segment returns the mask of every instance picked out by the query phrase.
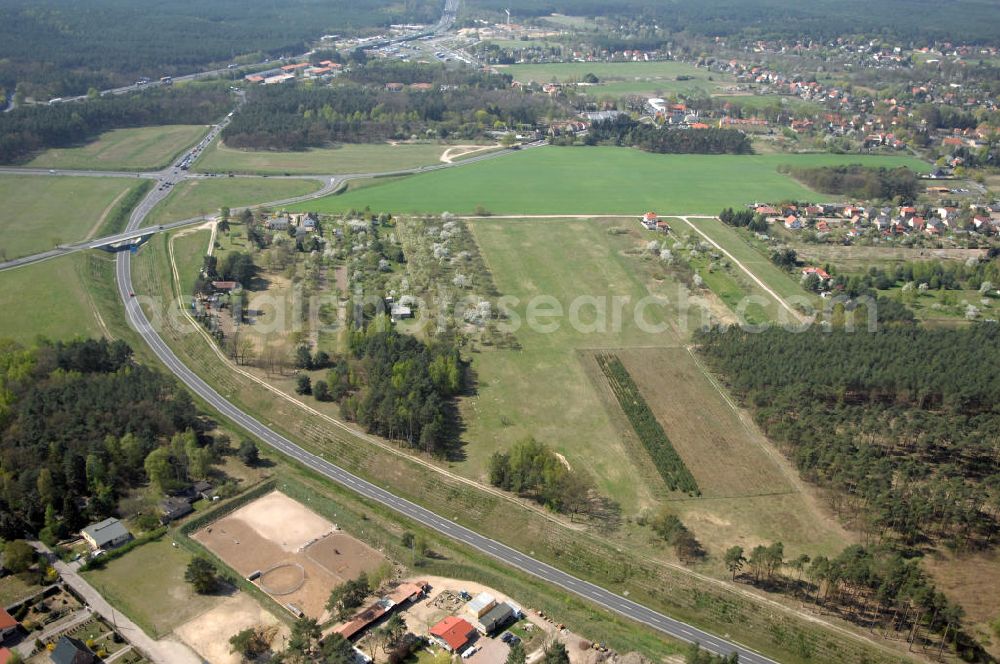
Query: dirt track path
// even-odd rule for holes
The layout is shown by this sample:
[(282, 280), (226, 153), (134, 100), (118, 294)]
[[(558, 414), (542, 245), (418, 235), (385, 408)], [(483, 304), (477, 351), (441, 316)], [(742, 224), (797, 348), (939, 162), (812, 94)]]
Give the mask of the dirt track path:
[(749, 268), (690, 221), (691, 218), (698, 219), (715, 219), (715, 217), (701, 216), (680, 216), (675, 217), (683, 221), (717, 249), (725, 255), (736, 265), (741, 269), (758, 285), (799, 321), (803, 323), (809, 322), (809, 319), (794, 309), (780, 296), (763, 281), (754, 274)]

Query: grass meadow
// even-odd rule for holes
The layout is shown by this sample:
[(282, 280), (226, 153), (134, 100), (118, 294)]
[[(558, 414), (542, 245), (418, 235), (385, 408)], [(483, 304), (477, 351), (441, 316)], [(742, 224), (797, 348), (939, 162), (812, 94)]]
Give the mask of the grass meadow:
[(419, 144), (345, 144), (332, 148), (312, 149), (294, 152), (254, 151), (230, 148), (216, 140), (203, 154), (195, 166), (196, 170), (206, 172), (228, 172), (252, 174), (338, 174), (384, 172), (438, 163), (441, 156), (448, 146), (433, 143)]
[(87, 239), (95, 234), (118, 200), (136, 183), (135, 179), (18, 175), (0, 175), (0, 198), (7, 213), (0, 216), (0, 252), (9, 259), (49, 250), (57, 245)]
[(122, 557), (110, 561), (105, 568), (86, 572), (82, 575), (107, 599), (130, 617), (151, 636), (157, 638), (169, 633), (176, 627), (212, 608), (221, 601), (222, 595), (199, 595), (184, 578), (186, 566), (193, 556), (186, 548), (172, 546), (168, 537), (141, 545)]
[[(10, 338), (29, 345), (39, 336), (54, 339), (70, 339), (78, 337), (98, 337), (107, 335), (105, 323), (97, 306), (108, 294), (103, 285), (101, 289), (93, 289), (93, 281), (104, 276), (103, 261), (114, 261), (110, 254), (94, 252), (75, 254), (0, 272), (0, 309), (6, 313), (0, 317), (0, 338)], [(113, 282), (105, 286), (110, 292), (114, 287)]]
[(241, 207), (299, 196), (315, 191), (321, 187), (321, 182), (309, 180), (249, 178), (219, 179), (188, 180), (178, 184), (166, 199), (156, 206), (143, 224), (149, 226), (215, 213), (222, 207)]
[[(559, 327), (549, 330), (524, 324), (515, 332), (520, 348), (484, 350), (473, 355), (473, 368), (478, 380), (477, 394), (462, 401), (467, 460), (456, 469), (482, 480), (490, 454), (530, 435), (550, 445), (572, 465), (593, 474), (601, 490), (620, 502), (626, 514), (655, 508), (666, 501), (685, 518), (709, 551), (717, 552), (732, 544), (782, 539), (791, 546), (831, 552), (844, 542), (842, 531), (819, 516), (783, 459), (754, 427), (747, 425), (684, 346), (696, 321), (683, 321), (674, 305), (650, 307), (642, 315), (651, 324), (665, 323), (662, 330), (646, 330), (636, 321), (634, 304), (651, 293), (676, 299), (678, 285), (665, 276), (648, 280), (634, 251), (649, 239), (631, 220), (479, 219), (469, 223), (501, 293), (518, 298), (509, 320), (525, 322), (532, 297), (550, 295), (566, 315), (541, 321)], [(704, 496), (693, 500), (670, 492), (656, 474), (593, 358), (597, 350), (614, 350), (622, 359), (677, 450), (703, 490)], [(580, 296), (597, 298), (607, 311), (603, 330), (596, 306), (584, 305), (578, 313), (579, 327), (572, 324), (571, 303)], [(613, 298), (626, 302), (617, 325)]]
[(108, 170), (154, 170), (166, 167), (178, 154), (196, 143), (208, 129), (203, 125), (168, 125), (136, 128), (116, 129), (102, 134), (95, 140), (80, 147), (51, 149), (44, 151), (27, 164), (31, 167), (57, 169)]
[[(596, 62), (549, 63), (512, 65), (497, 68), (523, 83), (578, 82), (591, 72), (600, 82), (580, 89), (594, 95), (604, 94), (617, 95), (651, 93), (689, 93), (700, 91), (711, 93), (733, 82), (727, 75), (698, 68), (690, 64), (673, 61), (623, 62), (618, 63)], [(690, 77), (689, 80), (676, 80), (680, 77)]]
[(512, 215), (573, 214), (615, 215), (638, 214), (651, 209), (662, 215), (717, 214), (723, 207), (743, 205), (750, 202), (787, 199), (830, 200), (776, 170), (785, 164), (803, 167), (858, 163), (890, 167), (904, 165), (927, 171), (929, 165), (914, 158), (821, 154), (795, 155), (664, 155), (617, 147), (547, 147), (519, 152), (466, 166), (401, 178), (294, 206), (299, 211), (337, 212), (368, 207), (398, 213), (473, 213), (479, 206), (494, 214)]

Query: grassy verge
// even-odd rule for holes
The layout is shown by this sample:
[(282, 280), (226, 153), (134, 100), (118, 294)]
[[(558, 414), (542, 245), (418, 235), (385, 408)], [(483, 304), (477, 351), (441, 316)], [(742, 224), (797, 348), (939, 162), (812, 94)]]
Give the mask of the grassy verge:
[(50, 149), (43, 152), (26, 165), (35, 168), (64, 169), (139, 171), (159, 170), (170, 164), (177, 155), (191, 147), (206, 133), (207, 127), (200, 125), (166, 125), (112, 130), (101, 134), (97, 139), (79, 147)]

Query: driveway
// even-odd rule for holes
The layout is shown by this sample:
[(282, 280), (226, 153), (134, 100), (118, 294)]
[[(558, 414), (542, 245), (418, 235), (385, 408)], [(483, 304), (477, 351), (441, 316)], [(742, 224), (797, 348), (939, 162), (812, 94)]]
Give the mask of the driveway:
[(65, 584), (73, 589), (91, 609), (113, 625), (117, 625), (118, 630), (124, 638), (156, 664), (202, 664), (202, 659), (184, 644), (169, 637), (161, 640), (153, 640), (125, 615), (119, 611), (114, 610), (108, 602), (81, 576), (77, 572), (78, 565), (74, 563), (68, 564), (54, 557), (44, 545), (33, 541), (32, 546), (49, 556), (51, 564), (59, 573)]

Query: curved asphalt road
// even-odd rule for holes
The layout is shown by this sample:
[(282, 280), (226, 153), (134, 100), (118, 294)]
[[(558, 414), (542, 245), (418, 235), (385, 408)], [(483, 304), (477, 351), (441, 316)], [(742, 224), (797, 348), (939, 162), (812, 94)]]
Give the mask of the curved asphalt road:
[[(150, 323), (138, 302), (132, 295), (131, 255), (128, 251), (117, 253), (116, 275), (117, 285), (129, 321), (161, 361), (190, 389), (223, 415), (273, 448), (347, 488), (388, 507), (421, 524), (503, 562), (626, 617), (647, 625), (667, 635), (686, 642), (698, 642), (706, 649), (718, 654), (739, 653), (740, 662), (752, 664), (770, 664), (774, 661), (755, 652), (671, 618), (587, 581), (582, 580), (444, 518), (433, 512), (382, 489), (303, 449), (229, 402), (177, 358)], [(151, 206), (142, 201), (130, 219), (126, 233), (137, 231)], [(451, 166), (442, 165), (413, 170), (417, 172)], [(465, 164), (474, 160), (470, 159), (458, 163)]]

